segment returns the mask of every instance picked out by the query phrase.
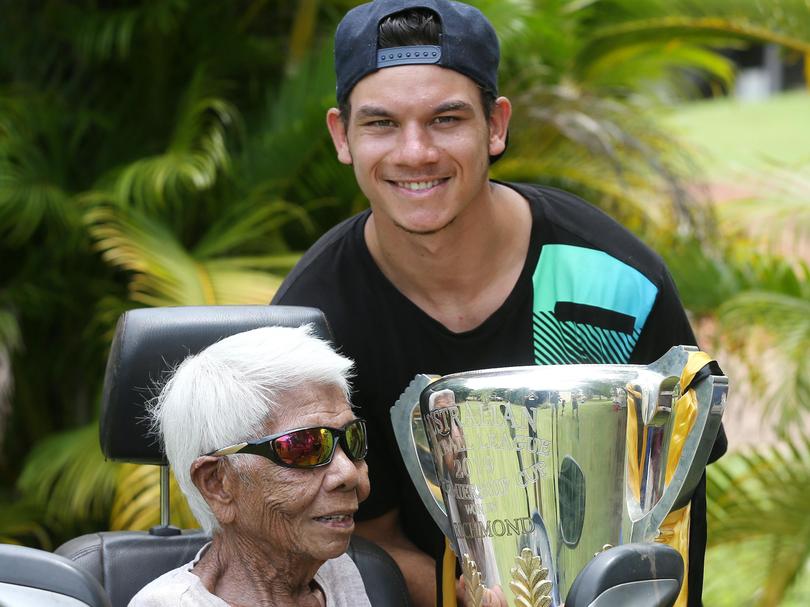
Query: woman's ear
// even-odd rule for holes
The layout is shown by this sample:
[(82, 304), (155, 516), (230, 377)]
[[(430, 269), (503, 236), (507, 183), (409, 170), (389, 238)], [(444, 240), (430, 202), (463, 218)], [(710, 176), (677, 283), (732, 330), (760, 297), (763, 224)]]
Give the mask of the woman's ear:
[(211, 509), (217, 520), (221, 524), (227, 524), (234, 519), (236, 512), (235, 501), (238, 491), (238, 476), (231, 465), (223, 457), (201, 456), (192, 463), (190, 473), (192, 481)]
[(326, 119), (328, 129), (337, 153), (338, 161), (344, 164), (351, 165), (352, 161), (351, 153), (349, 148), (346, 127), (346, 123), (339, 109), (332, 108), (327, 111)]

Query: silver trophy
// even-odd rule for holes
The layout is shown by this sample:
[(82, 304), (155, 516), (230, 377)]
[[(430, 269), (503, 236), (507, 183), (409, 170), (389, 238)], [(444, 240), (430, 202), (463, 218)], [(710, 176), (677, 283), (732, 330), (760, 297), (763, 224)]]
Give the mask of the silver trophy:
[(396, 435), (407, 469), (426, 507), (459, 556), (467, 583), (484, 588), (500, 587), (510, 605), (561, 605), (578, 573), (601, 550), (622, 544), (656, 541), (661, 524), (670, 512), (687, 504), (703, 472), (719, 429), (728, 387), (727, 377), (709, 374), (705, 367), (692, 384), (696, 401), (686, 432), (677, 411), (683, 404), (681, 378), (694, 347), (677, 346), (651, 365), (572, 365), (515, 367), (458, 373), (440, 378), (418, 374), (390, 411)]

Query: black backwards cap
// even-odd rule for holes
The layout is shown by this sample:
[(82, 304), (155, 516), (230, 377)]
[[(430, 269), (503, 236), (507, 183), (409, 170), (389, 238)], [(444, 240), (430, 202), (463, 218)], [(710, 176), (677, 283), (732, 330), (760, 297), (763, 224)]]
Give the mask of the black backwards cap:
[[(497, 73), (499, 61), (499, 43), (494, 29), (488, 20), (477, 8), (458, 2), (447, 0), (376, 0), (356, 7), (348, 12), (338, 26), (335, 36), (335, 70), (337, 78), (337, 101), (344, 102), (353, 88), (362, 78), (380, 69), (399, 65), (432, 64), (456, 71), (470, 78), (487, 91), (497, 96)], [(378, 31), (380, 22), (386, 18), (406, 10), (418, 8), (427, 9), (437, 14), (441, 26), (440, 45), (424, 45), (378, 49)]]

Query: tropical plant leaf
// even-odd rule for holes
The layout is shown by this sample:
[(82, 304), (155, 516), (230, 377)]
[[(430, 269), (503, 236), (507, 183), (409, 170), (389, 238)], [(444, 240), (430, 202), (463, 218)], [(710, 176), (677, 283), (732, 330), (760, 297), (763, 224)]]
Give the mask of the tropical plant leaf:
[(696, 77), (710, 78), (717, 81), (727, 90), (732, 86), (736, 70), (730, 60), (714, 51), (676, 40), (666, 45), (661, 45), (660, 41), (645, 41), (623, 45), (598, 56), (591, 62), (583, 66), (581, 76), (584, 82), (602, 89), (621, 91), (634, 90), (644, 86), (667, 87), (671, 97), (695, 96)]
[(103, 11), (75, 9), (71, 11), (68, 7), (67, 14), (63, 17), (72, 25), (70, 35), (79, 54), (87, 61), (105, 60), (112, 58), (125, 59), (130, 55), (134, 31), (142, 20), (142, 9), (136, 8), (123, 8)]
[(745, 350), (751, 381), (762, 402), (767, 403), (766, 412), (778, 412), (777, 429), (784, 434), (792, 428), (810, 408), (810, 358), (806, 354), (810, 348), (810, 297), (800, 297), (770, 292), (749, 291), (738, 294), (721, 306), (718, 312), (720, 321), (726, 335), (743, 335), (743, 341), (752, 341), (756, 336), (752, 334), (752, 327), (759, 327), (768, 335), (756, 341), (758, 347)]
[(53, 546), (49, 534), (41, 522), (43, 516), (42, 509), (39, 505), (26, 500), (19, 500), (11, 503), (0, 502), (0, 543), (15, 544), (22, 544), (37, 547), (44, 550), (52, 550)]
[(754, 194), (749, 198), (719, 206), (719, 215), (728, 233), (740, 232), (765, 245), (765, 250), (777, 251), (810, 261), (810, 167), (797, 167), (783, 166), (775, 163), (754, 172), (759, 176), (753, 183), (749, 176), (740, 174), (739, 179), (751, 189)]
[(714, 558), (727, 558), (723, 569), (733, 568), (735, 575), (714, 580), (707, 576), (706, 598), (719, 605), (762, 604), (777, 606), (807, 565), (810, 554), (810, 519), (805, 515), (810, 501), (810, 439), (801, 435), (789, 440), (787, 449), (776, 447), (756, 450), (738, 455), (729, 455), (709, 468), (707, 476), (708, 511), (712, 545), (708, 555), (709, 567)]
[(108, 263), (134, 273), (129, 288), (131, 300), (150, 306), (173, 305), (212, 305), (214, 301), (207, 278), (195, 261), (166, 226), (133, 210), (127, 212), (110, 207), (96, 209), (88, 213), (87, 219), (90, 225), (90, 232), (97, 240), (97, 245)]
[(19, 94), (15, 96), (0, 97), (0, 233), (8, 244), (20, 246), (45, 222), (63, 232), (70, 225), (74, 226), (78, 215), (68, 187), (63, 155), (67, 150), (61, 139), (70, 139), (73, 135), (63, 123), (63, 117), (52, 109), (57, 100), (44, 98), (34, 94)]
[(290, 221), (298, 221), (306, 228), (314, 231), (308, 210), (300, 205), (282, 200), (268, 200), (258, 196), (242, 202), (235, 202), (230, 209), (223, 212), (220, 218), (214, 221), (193, 249), (193, 253), (196, 258), (210, 258), (248, 249), (253, 245), (263, 250), (269, 250), (271, 242), (278, 241), (278, 233), (280, 228)]
[[(160, 523), (160, 469), (156, 466), (146, 466), (131, 464), (123, 464), (120, 470), (116, 493), (110, 516), (110, 528), (114, 530), (146, 530)], [(170, 496), (171, 524), (183, 528), (195, 528), (199, 526), (172, 474), (170, 480)]]
[[(106, 260), (113, 265), (134, 272), (130, 284), (130, 296), (132, 301), (150, 306), (183, 305), (199, 305), (268, 303), (281, 281), (281, 276), (274, 276), (263, 269), (253, 269), (254, 258), (224, 258), (197, 259), (181, 245), (165, 225), (133, 210), (128, 212), (112, 207), (94, 209), (88, 215), (91, 233), (98, 239), (98, 246)], [(213, 239), (204, 242), (210, 250), (217, 250), (222, 244), (221, 240), (216, 247)], [(266, 259), (260, 268), (267, 268), (273, 264)], [(234, 243), (230, 235), (227, 242)]]
[(216, 96), (216, 86), (211, 83), (204, 70), (198, 69), (191, 80), (179, 105), (175, 126), (166, 150), (161, 154), (136, 160), (123, 168), (115, 179), (113, 200), (123, 204), (129, 201), (139, 208), (160, 208), (170, 203), (177, 204), (197, 193), (210, 189), (215, 183), (220, 172), (228, 170), (231, 161), (226, 142), (228, 132), (237, 126), (240, 119), (236, 108), (223, 98)]
[(633, 0), (611, 0), (603, 4), (602, 13), (605, 25), (592, 32), (593, 36), (588, 42), (584, 54), (600, 55), (613, 46), (626, 44), (627, 40), (656, 40), (663, 41), (681, 38), (697, 40), (722, 38), (774, 43), (807, 54), (810, 50), (810, 9), (804, 0), (781, 0), (777, 5), (743, 0), (708, 0), (701, 2), (686, 0), (633, 2)]
[(117, 465), (105, 461), (98, 445), (98, 424), (93, 424), (86, 427), (53, 435), (37, 444), (26, 459), (25, 465), (18, 482), (19, 489), (26, 497), (42, 508), (47, 523), (59, 527), (83, 522), (96, 524), (105, 519), (111, 504), (116, 484)]
[(267, 90), (265, 106), (257, 119), (257, 128), (246, 141), (239, 163), (240, 182), (247, 196), (254, 196), (259, 192), (280, 194), (300, 180), (308, 180), (307, 171), (313, 167), (311, 161), (314, 155), (329, 139), (324, 123), (325, 112), (334, 102), (334, 80), (331, 48), (324, 44), (294, 69), (288, 72), (278, 86)]

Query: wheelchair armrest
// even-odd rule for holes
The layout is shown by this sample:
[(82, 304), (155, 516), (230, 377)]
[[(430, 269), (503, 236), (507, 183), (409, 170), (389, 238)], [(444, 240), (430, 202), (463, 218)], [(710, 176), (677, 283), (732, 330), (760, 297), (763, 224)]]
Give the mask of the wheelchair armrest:
[(110, 607), (110, 603), (104, 591), (95, 578), (68, 559), (61, 556), (40, 550), (21, 546), (0, 544), (0, 603), (11, 605), (25, 604), (30, 606), (59, 604), (84, 605), (91, 607)]
[(565, 602), (565, 607), (672, 607), (679, 593), (684, 573), (683, 559), (676, 550), (663, 544), (645, 544), (637, 543), (621, 545), (597, 554), (581, 571), (572, 585)]

